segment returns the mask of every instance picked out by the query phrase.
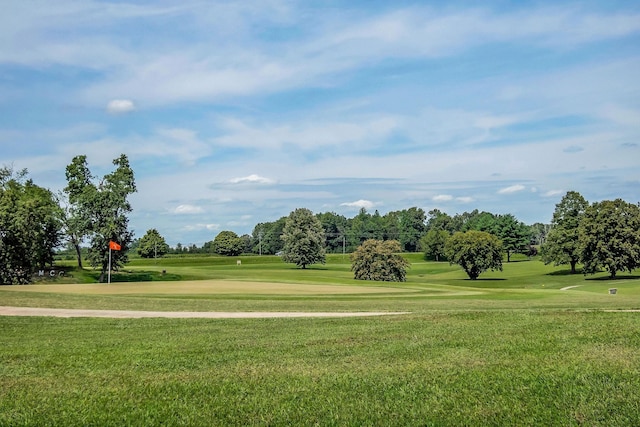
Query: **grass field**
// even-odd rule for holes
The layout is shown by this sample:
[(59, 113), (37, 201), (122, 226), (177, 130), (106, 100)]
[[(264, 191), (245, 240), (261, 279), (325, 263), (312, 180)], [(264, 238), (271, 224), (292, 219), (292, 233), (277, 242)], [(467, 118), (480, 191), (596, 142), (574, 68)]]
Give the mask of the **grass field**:
[(353, 281), (347, 257), (331, 256), (326, 265), (299, 270), (272, 257), (243, 257), (239, 267), (235, 258), (179, 258), (154, 261), (134, 260), (112, 285), (96, 284), (93, 271), (73, 272), (68, 284), (56, 282), (27, 286), (0, 287), (0, 305), (10, 306), (169, 311), (402, 311), (410, 314), (379, 317), (331, 319), (316, 318), (278, 319), (131, 319), (0, 317), (0, 425), (507, 425), (640, 425), (640, 313), (604, 311), (640, 308), (640, 278), (629, 274), (611, 282), (603, 274), (590, 277), (568, 274), (566, 270), (523, 259), (504, 265), (504, 272), (487, 272), (472, 282), (455, 266), (424, 261), (413, 255), (407, 282), (398, 284)]

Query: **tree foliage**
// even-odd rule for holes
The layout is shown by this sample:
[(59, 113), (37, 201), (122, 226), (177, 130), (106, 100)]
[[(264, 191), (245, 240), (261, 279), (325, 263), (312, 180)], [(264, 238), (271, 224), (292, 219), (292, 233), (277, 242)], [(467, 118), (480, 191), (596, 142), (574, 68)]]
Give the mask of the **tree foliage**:
[(636, 205), (624, 201), (620, 199), (598, 202), (586, 208), (578, 230), (579, 238), (579, 248), (583, 265), (583, 273), (588, 274), (593, 274), (603, 267), (609, 272), (611, 278), (615, 278), (618, 271), (632, 271), (640, 266), (640, 208)]
[(354, 278), (358, 280), (393, 281), (402, 282), (406, 280), (406, 271), (410, 266), (407, 260), (397, 253), (401, 251), (401, 247), (398, 241), (392, 240), (383, 241), (372, 239), (364, 241), (351, 255), (351, 269), (354, 273)]
[(85, 155), (76, 156), (66, 168), (66, 176), (68, 184), (65, 190), (67, 194), (72, 214), (79, 218), (78, 223), (86, 227), (78, 231), (90, 239), (88, 258), (92, 266), (101, 268), (101, 276), (99, 280), (103, 281), (108, 267), (109, 251), (109, 241), (115, 241), (119, 243), (122, 249), (112, 253), (112, 266), (117, 269), (127, 262), (127, 251), (133, 239), (133, 234), (128, 228), (128, 215), (132, 209), (127, 197), (136, 191), (134, 173), (129, 164), (127, 156), (123, 154), (112, 162), (116, 168), (113, 172), (106, 175), (98, 182), (94, 184), (94, 179), (88, 167)]
[(506, 214), (497, 216), (490, 232), (498, 237), (502, 242), (503, 249), (507, 255), (507, 262), (510, 262), (511, 253), (526, 251), (530, 245), (531, 239), (531, 230), (523, 223), (519, 221), (511, 214)]
[(346, 238), (348, 227), (346, 218), (333, 212), (328, 212), (326, 213), (316, 214), (316, 216), (320, 221), (324, 230), (326, 243), (325, 250), (330, 253), (342, 253), (346, 248)]
[(136, 249), (139, 255), (144, 258), (151, 258), (162, 257), (169, 251), (169, 247), (164, 238), (156, 229), (149, 229), (139, 241)]
[(447, 231), (440, 229), (431, 229), (422, 237), (420, 245), (425, 254), (425, 259), (432, 259), (436, 261), (439, 261), (445, 258), (445, 249), (446, 243), (450, 235)]
[(324, 264), (326, 256), (324, 247), (325, 239), (325, 235), (320, 221), (309, 209), (303, 208), (299, 208), (290, 213), (286, 220), (283, 230), (282, 239), (284, 243), (282, 259), (286, 262), (295, 264), (304, 269), (309, 265), (320, 263)]
[(282, 217), (276, 221), (272, 222), (259, 223), (253, 228), (252, 237), (254, 244), (253, 252), (260, 254), (275, 254), (281, 251), (284, 246), (284, 242), (281, 237), (287, 217)]
[(576, 264), (580, 261), (579, 234), (579, 225), (589, 204), (578, 192), (573, 191), (569, 191), (556, 206), (552, 219), (551, 228), (546, 237), (544, 245), (542, 247), (542, 259), (546, 264), (553, 263), (556, 265), (570, 264), (572, 274), (576, 272)]
[(231, 231), (221, 231), (215, 238), (213, 242), (213, 251), (218, 254), (228, 256), (236, 256), (241, 254), (243, 250), (244, 246), (244, 242), (235, 232)]
[(60, 209), (56, 199), (49, 190), (36, 185), (30, 180), (26, 179), (27, 174), (26, 170), (15, 173), (11, 168), (3, 167), (0, 171), (0, 284), (24, 284), (30, 282), (34, 270), (52, 264), (55, 248), (60, 243), (61, 235)]
[(487, 270), (497, 270), (502, 271), (502, 243), (497, 237), (489, 233), (480, 231), (471, 230), (466, 232), (455, 232), (448, 240), (445, 249), (445, 253), (450, 263), (460, 265), (472, 280), (477, 279), (480, 274)]
[(421, 237), (423, 236), (426, 230), (426, 215), (423, 209), (415, 207), (411, 207), (411, 208), (396, 212), (396, 216), (398, 233), (398, 239), (401, 246), (402, 250), (409, 252), (414, 252), (418, 250)]

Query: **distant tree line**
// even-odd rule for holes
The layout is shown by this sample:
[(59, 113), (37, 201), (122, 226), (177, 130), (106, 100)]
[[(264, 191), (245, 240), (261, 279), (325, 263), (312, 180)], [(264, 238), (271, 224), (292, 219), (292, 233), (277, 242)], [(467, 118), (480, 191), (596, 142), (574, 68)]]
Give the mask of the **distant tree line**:
[[(540, 247), (543, 262), (569, 266), (574, 273), (580, 263), (584, 274), (590, 274), (605, 268), (613, 279), (619, 271), (631, 271), (640, 266), (640, 206), (620, 199), (589, 203), (577, 192), (569, 191), (556, 206), (551, 223), (526, 225), (511, 214), (498, 214), (475, 210), (451, 216), (436, 209), (427, 212), (417, 207), (381, 214), (377, 210), (372, 213), (363, 208), (352, 218), (330, 212), (314, 214), (307, 209), (299, 209), (275, 221), (256, 224), (251, 234), (239, 235), (226, 229), (201, 247), (194, 245), (169, 247), (157, 229), (150, 229), (142, 238), (134, 240), (133, 233), (128, 227), (128, 215), (132, 209), (127, 197), (136, 192), (135, 177), (125, 154), (113, 160), (114, 170), (99, 179), (90, 172), (85, 155), (75, 156), (66, 168), (67, 187), (57, 195), (29, 180), (27, 170), (16, 171), (7, 166), (0, 168), (0, 284), (29, 283), (35, 269), (52, 265), (56, 249), (64, 245), (72, 251), (80, 268), (84, 258), (104, 276), (108, 268), (119, 269), (127, 262), (129, 251), (133, 250), (143, 257), (158, 257), (167, 254), (216, 254), (234, 256), (245, 253), (282, 255), (285, 261), (295, 263), (303, 268), (313, 263), (324, 262), (324, 253), (354, 253), (367, 241), (396, 242), (385, 246), (369, 243), (366, 249), (383, 248), (385, 252), (392, 247), (402, 252), (423, 252), (426, 259), (459, 263), (472, 279), (486, 269), (501, 269), (496, 253), (505, 254), (508, 263), (514, 253), (535, 254)], [(360, 255), (371, 260), (378, 260), (365, 252)]]

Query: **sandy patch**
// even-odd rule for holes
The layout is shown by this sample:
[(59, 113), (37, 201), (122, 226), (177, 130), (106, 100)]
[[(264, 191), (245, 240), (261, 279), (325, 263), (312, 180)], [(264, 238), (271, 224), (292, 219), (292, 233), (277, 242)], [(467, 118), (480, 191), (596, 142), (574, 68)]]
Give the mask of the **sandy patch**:
[(574, 286), (569, 286), (561, 288), (560, 290), (563, 291), (569, 290), (575, 288), (582, 286), (583, 285), (572, 285)]
[(39, 316), (68, 318), (79, 317), (122, 318), (194, 318), (227, 319), (270, 318), (335, 317), (358, 317), (392, 315), (408, 314), (408, 312), (173, 312), (149, 311), (103, 310), (65, 309), (0, 306), (0, 316)]
[(260, 282), (219, 280), (199, 280), (195, 281), (153, 282), (133, 282), (102, 284), (42, 284), (19, 286), (4, 286), (0, 291), (27, 292), (62, 293), (92, 295), (219, 295), (243, 294), (282, 295), (352, 295), (402, 293), (410, 293), (421, 292), (418, 290), (384, 285), (374, 286), (330, 285)]

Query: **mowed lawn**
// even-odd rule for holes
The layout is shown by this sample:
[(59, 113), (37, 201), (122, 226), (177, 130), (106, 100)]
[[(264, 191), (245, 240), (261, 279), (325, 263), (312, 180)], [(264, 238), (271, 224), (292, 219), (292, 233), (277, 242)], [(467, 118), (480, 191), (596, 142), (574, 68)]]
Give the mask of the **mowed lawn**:
[(173, 273), (177, 279), (205, 278), (201, 283), (184, 281), (77, 285), (52, 284), (0, 288), (0, 305), (180, 311), (409, 311), (406, 315), (361, 318), (231, 319), (128, 319), (0, 317), (0, 425), (476, 425), (640, 425), (640, 313), (605, 310), (640, 309), (640, 280), (630, 274), (614, 281), (566, 274), (566, 270), (528, 261), (505, 264), (504, 272), (487, 272), (477, 281), (470, 281), (453, 265), (425, 262), (415, 256), (406, 284), (354, 282), (347, 261), (335, 256), (325, 265), (303, 271), (281, 263), (244, 258), (240, 267), (230, 260), (168, 260), (132, 263), (129, 275), (146, 274), (155, 281)]

